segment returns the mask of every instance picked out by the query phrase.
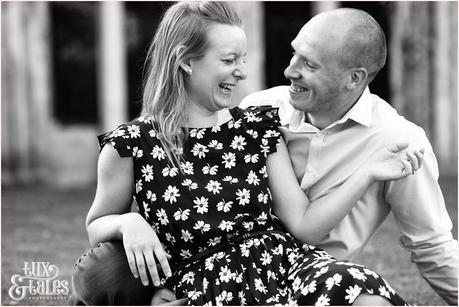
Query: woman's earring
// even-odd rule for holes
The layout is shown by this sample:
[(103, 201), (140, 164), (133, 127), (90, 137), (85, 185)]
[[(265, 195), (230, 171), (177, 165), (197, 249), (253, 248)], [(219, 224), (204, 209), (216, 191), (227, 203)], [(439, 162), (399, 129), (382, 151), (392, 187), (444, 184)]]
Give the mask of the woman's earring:
[(187, 72), (190, 76), (192, 73), (192, 69), (190, 68), (188, 68)]

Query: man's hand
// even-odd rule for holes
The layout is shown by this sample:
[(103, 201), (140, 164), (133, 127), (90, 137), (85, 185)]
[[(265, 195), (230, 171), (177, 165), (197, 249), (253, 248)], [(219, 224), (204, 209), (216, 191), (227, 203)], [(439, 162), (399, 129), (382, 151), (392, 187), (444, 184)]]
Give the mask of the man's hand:
[(166, 288), (161, 288), (156, 290), (153, 296), (151, 303), (152, 306), (162, 305), (177, 306), (181, 306), (186, 305), (188, 300), (187, 298), (177, 299), (174, 292)]

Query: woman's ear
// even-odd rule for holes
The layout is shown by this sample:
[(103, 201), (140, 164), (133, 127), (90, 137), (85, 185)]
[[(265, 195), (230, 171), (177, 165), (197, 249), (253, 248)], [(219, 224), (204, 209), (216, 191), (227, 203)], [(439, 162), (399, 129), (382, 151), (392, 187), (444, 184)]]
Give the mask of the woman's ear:
[(350, 78), (348, 85), (348, 89), (353, 89), (359, 87), (360, 87), (364, 84), (365, 84), (368, 78), (368, 74), (367, 69), (362, 67), (363, 68), (352, 68), (350, 72), (349, 78)]
[(189, 64), (181, 63), (180, 65), (181, 69), (182, 69), (189, 75), (191, 75), (192, 74), (192, 70)]
[(176, 49), (176, 58), (180, 61), (182, 61), (180, 65), (180, 68), (184, 70), (187, 74), (191, 75), (192, 71), (189, 59), (183, 59), (184, 57), (184, 52), (186, 51), (186, 47), (183, 45), (182, 45)]

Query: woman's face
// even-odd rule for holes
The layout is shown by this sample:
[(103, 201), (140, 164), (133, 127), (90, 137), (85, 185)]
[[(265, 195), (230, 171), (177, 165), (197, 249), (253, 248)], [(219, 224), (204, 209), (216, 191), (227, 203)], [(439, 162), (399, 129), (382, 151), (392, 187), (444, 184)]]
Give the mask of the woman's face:
[(192, 108), (197, 108), (203, 112), (212, 113), (232, 106), (231, 97), (236, 85), (240, 80), (244, 80), (247, 74), (245, 61), (247, 45), (245, 33), (240, 27), (236, 26), (221, 24), (215, 24), (210, 26), (207, 35), (208, 45), (207, 49), (202, 57), (190, 60), (190, 66), (192, 70), (187, 87), (189, 97)]

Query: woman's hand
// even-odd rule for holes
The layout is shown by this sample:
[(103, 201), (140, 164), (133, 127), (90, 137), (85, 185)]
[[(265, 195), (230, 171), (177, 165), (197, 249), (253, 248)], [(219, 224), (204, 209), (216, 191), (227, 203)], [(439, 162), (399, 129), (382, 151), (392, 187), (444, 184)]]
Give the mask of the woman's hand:
[(362, 169), (367, 172), (368, 175), (371, 182), (401, 179), (415, 173), (422, 165), (424, 150), (422, 149), (418, 150), (408, 149), (409, 143), (398, 143), (377, 150), (363, 166)]
[(145, 219), (140, 214), (132, 212), (121, 215), (121, 223), (120, 230), (122, 235), (124, 247), (130, 268), (135, 278), (140, 277), (142, 282), (145, 286), (149, 284), (147, 269), (155, 287), (160, 286), (160, 279), (157, 268), (156, 261), (160, 263), (161, 268), (166, 277), (170, 277), (172, 275), (168, 260), (171, 257), (165, 251), (155, 232)]

